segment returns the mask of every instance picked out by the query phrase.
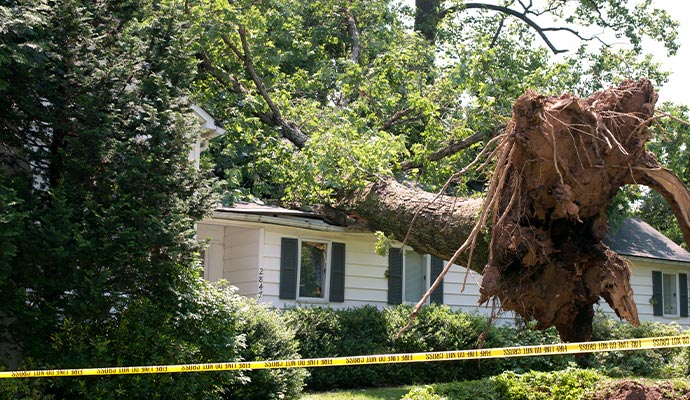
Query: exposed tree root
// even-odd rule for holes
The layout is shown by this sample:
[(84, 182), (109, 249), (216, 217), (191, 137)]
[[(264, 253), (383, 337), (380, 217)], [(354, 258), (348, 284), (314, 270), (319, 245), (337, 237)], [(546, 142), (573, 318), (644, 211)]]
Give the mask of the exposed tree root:
[[(671, 174), (661, 174), (648, 168), (653, 156), (643, 148), (650, 135), (647, 126), (652, 117), (657, 96), (648, 80), (638, 82), (626, 81), (617, 88), (597, 93), (586, 99), (578, 99), (569, 94), (548, 98), (529, 91), (515, 103), (508, 133), (514, 144), (509, 163), (498, 165), (493, 179), (506, 182), (502, 190), (496, 194), (489, 262), (485, 268), (480, 302), (496, 296), (504, 309), (514, 311), (526, 318), (537, 320), (539, 328), (555, 326), (565, 341), (583, 341), (590, 339), (594, 305), (603, 297), (620, 317), (636, 325), (639, 321), (629, 280), (630, 270), (623, 259), (611, 251), (601, 242), (607, 231), (606, 209), (619, 188), (636, 178), (658, 190), (660, 186), (680, 203), (688, 200), (687, 192), (680, 181), (670, 182)], [(677, 208), (688, 210), (687, 204)]]

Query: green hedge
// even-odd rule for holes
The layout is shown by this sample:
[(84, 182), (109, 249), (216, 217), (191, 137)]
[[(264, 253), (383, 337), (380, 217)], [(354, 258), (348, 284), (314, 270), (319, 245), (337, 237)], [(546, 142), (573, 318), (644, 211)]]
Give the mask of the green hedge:
[[(239, 303), (240, 315), (238, 331), (243, 335), (246, 345), (240, 352), (243, 361), (255, 361), (300, 358), (298, 351), (299, 344), (295, 338), (295, 333), (284, 320), (282, 313), (272, 310), (265, 304), (260, 304), (254, 299), (243, 298)], [(288, 369), (263, 369), (244, 372), (244, 380), (224, 387), (225, 399), (251, 400), (280, 399), (295, 399), (299, 397), (305, 384), (305, 379), (309, 374), (308, 370), (301, 368), (292, 368)]]
[[(321, 307), (307, 308), (293, 308), (286, 311), (286, 319), (296, 330), (296, 337), (300, 344), (300, 353), (303, 358), (338, 357), (361, 355), (473, 349), (477, 347), (479, 335), (486, 329), (487, 321), (485, 317), (452, 310), (446, 306), (433, 305), (422, 308), (412, 327), (402, 334), (397, 333), (407, 324), (412, 308), (404, 305), (382, 310), (369, 306), (339, 310)], [(574, 359), (569, 356), (546, 356), (538, 357), (491, 360), (444, 361), (432, 362), (314, 368), (306, 384), (310, 390), (330, 390), (336, 388), (358, 388), (378, 386), (428, 383), (475, 379), (496, 374), (508, 370), (522, 371), (541, 370), (547, 371), (565, 368)], [(558, 337), (554, 330), (536, 331), (528, 328), (519, 330), (513, 327), (501, 327), (491, 326), (484, 348), (558, 343)]]
[[(236, 295), (235, 289), (225, 284), (212, 284), (200, 280), (195, 291), (180, 299), (180, 304), (170, 306), (172, 310), (145, 298), (130, 301), (124, 309), (113, 313), (112, 323), (106, 326), (95, 326), (86, 322), (63, 321), (57, 334), (52, 337), (51, 346), (56, 350), (49, 363), (25, 359), (20, 369), (75, 368), (109, 366), (131, 366), (285, 359), (298, 358), (298, 344), (291, 329), (287, 328), (282, 313), (269, 309), (253, 300)], [(165, 399), (187, 398), (202, 399), (299, 399), (308, 372), (304, 369), (276, 369), (270, 370), (128, 375), (12, 380), (8, 379), (0, 380), (0, 399), (46, 399), (81, 398), (116, 399), (128, 398)]]
[[(586, 355), (583, 365), (592, 368), (596, 368), (605, 374), (612, 377), (637, 376), (659, 378), (670, 378), (685, 377), (690, 374), (690, 350), (686, 347), (594, 353)], [(612, 320), (602, 313), (597, 313), (594, 320), (592, 341), (596, 341), (665, 336), (676, 336), (684, 333), (682, 327), (674, 322), (669, 323), (651, 322), (642, 322), (637, 328), (628, 323)]]

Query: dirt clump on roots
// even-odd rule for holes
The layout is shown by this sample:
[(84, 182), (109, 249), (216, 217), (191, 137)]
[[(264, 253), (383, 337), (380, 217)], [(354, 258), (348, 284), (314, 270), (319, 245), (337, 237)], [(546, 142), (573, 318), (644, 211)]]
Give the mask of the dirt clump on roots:
[(596, 93), (588, 98), (580, 99), (570, 93), (559, 96), (543, 96), (529, 91), (516, 101), (505, 138), (499, 146), (500, 152), (486, 204), (492, 214), (492, 233), (488, 263), (484, 270), (480, 303), (497, 296), (504, 310), (513, 310), (527, 319), (536, 319), (539, 329), (555, 325), (564, 341), (587, 341), (591, 337), (593, 305), (603, 297), (620, 317), (637, 326), (639, 322), (630, 281), (630, 270), (626, 262), (603, 243), (608, 224), (606, 210), (619, 188), (629, 183), (635, 183), (640, 169), (659, 168), (653, 155), (644, 148), (649, 136), (648, 123), (652, 121), (657, 96), (649, 80), (623, 82), (619, 87)]
[(629, 380), (625, 380), (612, 385), (595, 393), (590, 399), (593, 400), (651, 400), (674, 399), (690, 399), (690, 388), (675, 388), (671, 382), (666, 382), (656, 385), (649, 386), (637, 381)]

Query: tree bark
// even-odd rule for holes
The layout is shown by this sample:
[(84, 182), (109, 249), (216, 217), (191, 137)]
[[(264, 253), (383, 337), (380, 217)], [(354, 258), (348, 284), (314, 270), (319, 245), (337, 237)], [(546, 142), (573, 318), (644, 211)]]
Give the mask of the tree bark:
[(415, 0), (415, 13), (414, 30), (419, 33), (431, 44), (435, 43), (438, 26), (441, 20), (440, 14), (441, 0)]
[[(448, 261), (472, 231), (483, 202), (482, 198), (463, 198), (433, 194), (417, 188), (400, 184), (391, 178), (382, 180), (343, 198), (337, 206), (338, 209), (354, 216), (356, 220), (364, 221), (370, 229), (383, 232), (398, 241), (403, 241), (420, 253), (433, 255)], [(477, 244), (470, 269), (481, 273), (488, 258), (488, 243), (482, 236)], [(466, 255), (458, 261), (466, 266), (467, 259)]]

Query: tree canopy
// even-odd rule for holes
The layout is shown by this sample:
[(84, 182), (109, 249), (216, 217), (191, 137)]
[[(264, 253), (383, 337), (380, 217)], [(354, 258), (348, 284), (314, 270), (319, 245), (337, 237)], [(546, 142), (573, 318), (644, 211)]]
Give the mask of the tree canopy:
[[(199, 68), (195, 98), (227, 125), (229, 133), (213, 151), (216, 174), (223, 179), (228, 202), (255, 197), (277, 199), (300, 205), (332, 202), (339, 191), (351, 189), (382, 176), (412, 180), (426, 189), (437, 190), (458, 170), (470, 163), (481, 149), (506, 126), (513, 101), (529, 88), (544, 93), (572, 92), (582, 96), (629, 78), (647, 77), (660, 87), (667, 76), (641, 46), (643, 37), (661, 41), (671, 55), (677, 50), (675, 24), (667, 13), (646, 2), (633, 7), (621, 1), (543, 2), (536, 4), (518, 1), (489, 4), (432, 0), (403, 5), (390, 1), (364, 2), (261, 2), (223, 1), (200, 4), (192, 12), (197, 19)], [(469, 172), (452, 185), (457, 194), (480, 190), (487, 174)], [(609, 38), (628, 39), (628, 47), (606, 46), (605, 38), (584, 34), (590, 28), (607, 31)], [(568, 34), (574, 47), (567, 49), (556, 42)], [(555, 57), (555, 53), (570, 50), (565, 56)]]

